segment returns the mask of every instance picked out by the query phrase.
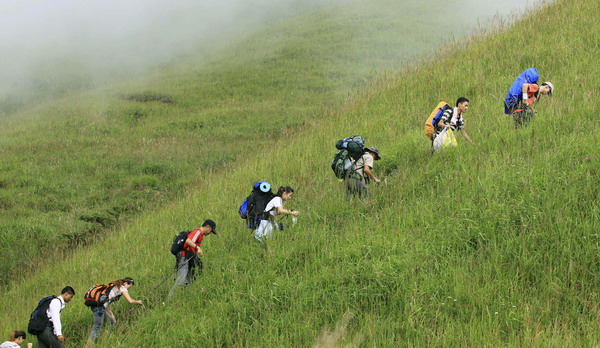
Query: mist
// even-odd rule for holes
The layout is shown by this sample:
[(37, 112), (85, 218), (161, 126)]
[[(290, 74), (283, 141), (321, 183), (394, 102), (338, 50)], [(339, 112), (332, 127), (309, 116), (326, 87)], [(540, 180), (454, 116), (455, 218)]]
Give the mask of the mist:
[[(25, 104), (38, 102), (70, 91), (91, 88), (117, 79), (130, 78), (187, 55), (199, 55), (212, 52), (272, 22), (304, 14), (319, 7), (349, 3), (353, 0), (222, 0), (218, 1), (198, 0), (131, 0), (125, 1), (101, 0), (3, 0), (0, 4), (0, 112), (15, 111)], [(523, 1), (509, 0), (502, 2), (487, 0), (455, 0), (457, 6), (465, 8), (465, 17), (451, 20), (463, 21), (470, 26), (484, 22), (495, 15), (505, 15), (516, 9), (523, 9)], [(436, 0), (423, 0), (435, 5)]]
[(187, 54), (209, 52), (225, 45), (235, 39), (270, 22), (305, 13), (320, 6), (341, 3), (345, 0), (225, 0), (215, 1), (171, 0), (167, 1), (151, 0), (82, 0), (3, 0), (0, 4), (0, 104), (19, 104), (25, 99), (48, 97), (72, 90), (93, 87), (118, 78), (131, 77)]

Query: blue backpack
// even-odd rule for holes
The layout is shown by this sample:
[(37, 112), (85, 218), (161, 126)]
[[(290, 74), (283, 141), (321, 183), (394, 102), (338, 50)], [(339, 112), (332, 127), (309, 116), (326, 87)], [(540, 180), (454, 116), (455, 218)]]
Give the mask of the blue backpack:
[(46, 313), (49, 307), (51, 301), (57, 297), (53, 295), (52, 296), (48, 296), (40, 300), (35, 310), (31, 313), (30, 320), (28, 324), (28, 332), (33, 335), (39, 335), (43, 333), (49, 323), (49, 319)]

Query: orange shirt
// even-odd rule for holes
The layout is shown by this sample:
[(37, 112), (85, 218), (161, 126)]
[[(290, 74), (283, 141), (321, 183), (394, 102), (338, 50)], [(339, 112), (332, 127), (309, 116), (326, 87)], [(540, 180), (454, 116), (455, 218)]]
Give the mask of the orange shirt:
[(532, 109), (539, 96), (539, 85), (535, 84), (531, 84), (528, 86), (527, 95), (528, 93), (528, 98), (526, 102), (529, 107)]

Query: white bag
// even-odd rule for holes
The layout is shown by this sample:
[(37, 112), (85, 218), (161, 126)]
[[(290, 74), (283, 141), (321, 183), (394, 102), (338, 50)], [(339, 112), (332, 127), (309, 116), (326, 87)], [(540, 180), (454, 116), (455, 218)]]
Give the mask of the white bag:
[(436, 137), (433, 142), (433, 147), (434, 151), (438, 151), (442, 149), (443, 147), (444, 140), (446, 136), (447, 132), (447, 128), (444, 128)]
[(445, 128), (444, 129), (434, 140), (433, 145), (434, 151), (437, 151), (446, 147), (456, 147), (457, 145), (457, 141), (453, 131), (451, 129)]

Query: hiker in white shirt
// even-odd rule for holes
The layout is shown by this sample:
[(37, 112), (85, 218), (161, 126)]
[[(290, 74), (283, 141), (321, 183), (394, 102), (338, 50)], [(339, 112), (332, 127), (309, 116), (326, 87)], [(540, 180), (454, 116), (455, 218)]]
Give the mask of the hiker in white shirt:
[(65, 340), (62, 333), (61, 312), (65, 308), (66, 303), (70, 302), (75, 294), (74, 288), (67, 286), (62, 290), (61, 295), (51, 300), (49, 307), (46, 313), (49, 320), (48, 326), (46, 328), (38, 337), (38, 346), (41, 348), (62, 348), (64, 344)]
[[(21, 348), (21, 344), (23, 344), (26, 338), (26, 334), (25, 332), (20, 330), (10, 332), (9, 340), (4, 342), (0, 344), (0, 348)], [(26, 348), (32, 348), (33, 343), (28, 343)]]
[(126, 277), (118, 280), (111, 282), (112, 286), (108, 292), (108, 296), (107, 301), (102, 304), (102, 305), (90, 307), (94, 315), (94, 320), (92, 329), (86, 346), (92, 345), (95, 339), (100, 335), (105, 318), (108, 318), (110, 325), (113, 326), (116, 324), (116, 319), (111, 308), (111, 304), (119, 300), (122, 295), (129, 302), (127, 303), (142, 305), (142, 300), (133, 300), (130, 296), (128, 291), (135, 283), (131, 277)]
[(283, 186), (278, 189), (277, 194), (266, 206), (262, 216), (260, 224), (255, 231), (255, 238), (260, 242), (262, 242), (264, 238), (268, 238), (272, 233), (274, 229), (281, 229), (281, 225), (274, 221), (275, 216), (282, 214), (289, 215), (296, 217), (299, 215), (299, 211), (292, 211), (283, 208), (283, 203), (291, 199), (294, 191), (290, 186)]

